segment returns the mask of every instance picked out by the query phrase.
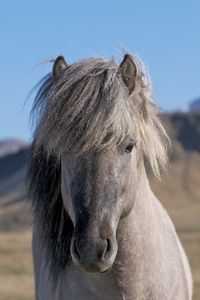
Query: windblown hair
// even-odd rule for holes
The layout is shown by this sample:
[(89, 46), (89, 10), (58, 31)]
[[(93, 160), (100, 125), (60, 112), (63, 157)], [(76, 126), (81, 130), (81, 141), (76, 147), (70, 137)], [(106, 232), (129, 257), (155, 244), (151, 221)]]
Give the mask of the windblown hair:
[(100, 58), (93, 58), (80, 61), (67, 67), (60, 78), (56, 79), (50, 73), (39, 83), (40, 87), (37, 93), (32, 111), (32, 115), (36, 123), (35, 131), (29, 170), (29, 191), (33, 199), (34, 221), (42, 226), (44, 244), (50, 254), (50, 260), (55, 274), (64, 269), (70, 257), (69, 246), (73, 230), (73, 226), (63, 206), (60, 185), (60, 158), (62, 154), (72, 153), (76, 155), (93, 150), (100, 150), (107, 147), (113, 148), (120, 144), (128, 137), (132, 137), (138, 140), (141, 146), (141, 150), (155, 176), (159, 177), (161, 167), (165, 168), (167, 161), (167, 152), (168, 138), (158, 117), (158, 109), (150, 99), (151, 91), (151, 85), (142, 65), (133, 58), (138, 68), (134, 92), (130, 95), (118, 71), (119, 67), (114, 61), (106, 61)]

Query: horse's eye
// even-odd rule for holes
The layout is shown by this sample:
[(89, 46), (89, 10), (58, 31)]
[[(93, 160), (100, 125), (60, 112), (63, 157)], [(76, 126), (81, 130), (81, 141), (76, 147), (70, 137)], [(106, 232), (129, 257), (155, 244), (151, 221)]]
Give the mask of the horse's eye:
[(130, 143), (130, 145), (129, 143), (125, 149), (125, 152), (128, 153), (132, 152), (133, 149), (136, 144), (137, 143)]

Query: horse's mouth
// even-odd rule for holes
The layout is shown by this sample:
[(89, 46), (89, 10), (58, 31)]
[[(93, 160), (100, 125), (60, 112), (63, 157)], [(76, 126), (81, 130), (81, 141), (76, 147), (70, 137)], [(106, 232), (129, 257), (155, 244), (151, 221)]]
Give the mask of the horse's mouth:
[(110, 271), (112, 267), (104, 268), (101, 269), (100, 267), (96, 265), (94, 266), (85, 266), (85, 265), (83, 266), (79, 265), (77, 266), (80, 271), (83, 272), (96, 274), (100, 274), (104, 275), (110, 272)]
[(109, 264), (109, 265), (102, 263), (97, 262), (95, 263), (90, 263), (83, 261), (77, 259), (76, 257), (72, 256), (72, 260), (74, 264), (81, 272), (101, 274), (105, 274), (110, 272), (112, 268), (112, 265)]
[(112, 267), (111, 267), (106, 270), (99, 273), (103, 274), (106, 274), (110, 272), (112, 268)]

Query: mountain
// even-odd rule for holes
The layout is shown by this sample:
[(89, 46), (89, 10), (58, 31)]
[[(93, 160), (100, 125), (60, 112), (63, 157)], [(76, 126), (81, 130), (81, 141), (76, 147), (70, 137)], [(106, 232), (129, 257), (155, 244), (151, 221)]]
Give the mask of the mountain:
[(175, 224), (177, 229), (183, 231), (184, 229), (188, 231), (191, 230), (195, 231), (200, 230), (200, 153), (200, 112), (192, 112), (188, 113), (177, 113), (165, 115), (162, 118), (172, 142), (172, 151), (168, 172), (163, 176), (161, 181), (159, 182), (151, 178), (151, 184), (154, 191), (172, 218)]
[[(160, 182), (152, 178), (150, 180), (153, 189), (156, 194), (168, 211), (174, 222), (178, 230), (199, 230), (200, 226), (200, 172), (200, 112), (180, 113), (166, 114), (162, 116), (162, 120), (172, 141), (172, 152), (170, 158), (170, 163), (168, 172), (164, 174)], [(22, 143), (18, 148), (12, 146), (12, 142), (10, 148), (4, 146), (4, 155), (0, 157), (0, 231), (22, 230), (30, 227), (31, 221), (31, 217), (30, 208), (27, 199), (25, 187), (25, 180), (27, 163), (29, 152), (29, 148)], [(14, 152), (12, 149), (16, 149)]]
[(21, 140), (17, 139), (5, 139), (0, 141), (0, 158), (6, 156), (10, 154), (16, 153), (20, 150), (23, 149), (27, 149), (29, 145), (29, 144)]
[(200, 98), (198, 99), (197, 99), (188, 104), (184, 105), (181, 110), (183, 112), (193, 112), (197, 111), (200, 112)]
[(28, 201), (24, 201), (27, 198), (26, 193), (25, 182), (27, 162), (29, 153), (29, 148), (30, 146), (23, 142), (16, 140), (5, 140), (0, 143), (0, 154), (1, 152), (0, 161), (0, 232), (4, 231), (17, 230), (25, 228), (31, 224), (31, 215), (29, 206)]

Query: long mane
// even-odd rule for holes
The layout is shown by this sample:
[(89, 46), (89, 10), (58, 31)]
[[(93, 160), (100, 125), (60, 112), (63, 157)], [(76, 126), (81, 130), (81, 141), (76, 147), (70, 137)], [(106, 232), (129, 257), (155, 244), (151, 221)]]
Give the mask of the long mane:
[(46, 254), (50, 263), (50, 267), (55, 279), (59, 272), (65, 269), (66, 265), (70, 262), (70, 244), (73, 231), (73, 225), (64, 208), (61, 193), (61, 179), (60, 164), (56, 157), (52, 155), (48, 156), (42, 147), (36, 147), (34, 143), (33, 143), (30, 156), (28, 175), (29, 194), (32, 200), (33, 213), (34, 217), (34, 224), (39, 231), (40, 237), (46, 250)]
[(100, 58), (92, 58), (77, 62), (66, 69), (58, 80), (54, 80), (52, 74), (48, 74), (40, 83), (33, 107), (32, 114), (36, 126), (32, 148), (28, 177), (30, 194), (33, 201), (34, 220), (42, 229), (42, 239), (49, 255), (49, 260), (54, 274), (58, 274), (70, 260), (70, 243), (73, 230), (73, 226), (63, 205), (60, 186), (60, 157), (65, 153), (73, 152), (77, 154), (94, 149), (98, 150), (107, 147), (115, 147), (128, 137), (133, 136), (140, 141), (143, 156), (147, 161), (155, 176), (159, 177), (161, 168), (165, 168), (167, 161), (167, 149), (169, 141), (164, 129), (158, 117), (158, 110), (156, 106), (151, 100), (151, 84), (141, 63), (137, 61), (138, 73), (136, 80), (136, 86), (133, 93), (129, 98), (127, 90), (118, 73), (118, 65), (113, 61), (106, 61)]

